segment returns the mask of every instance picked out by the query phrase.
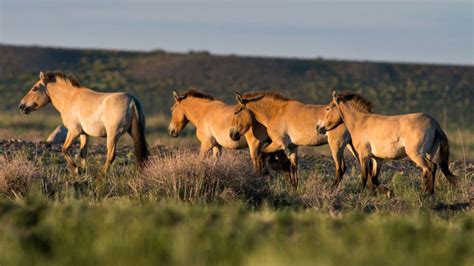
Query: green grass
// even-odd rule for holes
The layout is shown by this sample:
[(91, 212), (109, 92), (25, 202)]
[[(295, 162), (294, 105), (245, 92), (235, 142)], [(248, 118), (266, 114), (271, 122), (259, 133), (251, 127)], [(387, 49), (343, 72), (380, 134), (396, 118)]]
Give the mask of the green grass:
[(170, 265), (390, 265), (471, 265), (473, 260), (474, 217), (471, 213), (458, 215), (445, 219), (423, 212), (416, 212), (410, 215), (398, 215), (378, 213), (369, 215), (359, 212), (352, 212), (336, 218), (310, 210), (274, 209), (263, 207), (257, 210), (251, 210), (240, 204), (212, 205), (191, 205), (174, 202), (139, 202), (121, 199), (106, 200), (92, 203), (79, 200), (68, 200), (64, 202), (51, 202), (40, 197), (29, 197), (20, 201), (0, 201), (0, 265), (29, 265), (34, 261), (36, 265)]
[(132, 264), (189, 265), (428, 265), (471, 265), (474, 260), (474, 212), (469, 208), (474, 171), (473, 165), (453, 164), (454, 170), (460, 177), (459, 187), (449, 187), (444, 177), (437, 177), (436, 197), (424, 197), (419, 190), (418, 172), (411, 164), (403, 161), (385, 164), (382, 181), (395, 191), (395, 197), (391, 198), (368, 191), (360, 191), (358, 185), (358, 168), (351, 166), (339, 189), (331, 192), (329, 185), (333, 175), (331, 159), (319, 156), (305, 156), (301, 159), (302, 169), (298, 191), (292, 191), (282, 175), (274, 172), (270, 178), (252, 174), (246, 152), (226, 152), (218, 163), (212, 158), (201, 160), (193, 152), (180, 150), (162, 150), (143, 174), (138, 173), (131, 164), (133, 160), (130, 149), (121, 149), (109, 174), (103, 177), (98, 171), (102, 161), (101, 147), (93, 147), (90, 152), (88, 172), (82, 176), (70, 175), (56, 146), (48, 147), (36, 144), (20, 143), (18, 147), (4, 148), (5, 160), (0, 163), (0, 265), (76, 265), (128, 265)]

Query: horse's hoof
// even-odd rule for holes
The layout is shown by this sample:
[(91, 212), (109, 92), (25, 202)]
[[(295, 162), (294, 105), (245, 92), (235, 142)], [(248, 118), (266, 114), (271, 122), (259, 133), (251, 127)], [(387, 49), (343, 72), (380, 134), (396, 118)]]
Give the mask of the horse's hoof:
[(388, 189), (386, 193), (387, 198), (389, 198), (390, 199), (395, 197), (395, 195), (393, 191), (394, 190)]

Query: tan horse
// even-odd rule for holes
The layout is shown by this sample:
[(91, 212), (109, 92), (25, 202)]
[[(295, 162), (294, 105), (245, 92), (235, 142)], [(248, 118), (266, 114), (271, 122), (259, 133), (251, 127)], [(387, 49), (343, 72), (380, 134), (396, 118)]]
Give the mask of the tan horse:
[(80, 147), (81, 167), (86, 168), (86, 160), (88, 136), (107, 138), (107, 159), (101, 171), (106, 172), (115, 158), (116, 144), (122, 134), (129, 133), (133, 140), (138, 165), (142, 167), (149, 153), (145, 137), (145, 116), (142, 105), (138, 99), (129, 93), (99, 93), (84, 87), (72, 76), (66, 75), (60, 72), (40, 72), (39, 79), (21, 101), (19, 107), (22, 113), (28, 114), (45, 106), (49, 103), (60, 113), (63, 124), (68, 130), (67, 136), (63, 146), (62, 151), (69, 167), (78, 174), (82, 169), (76, 165), (67, 150), (76, 138), (80, 136)]
[[(339, 128), (340, 124), (344, 123), (350, 132), (354, 146), (358, 153), (362, 172), (362, 187), (369, 179), (369, 187), (378, 189), (384, 192), (387, 190), (377, 181), (383, 159), (398, 159), (408, 157), (423, 169), (422, 180), (424, 184), (423, 192), (434, 193), (434, 184), (437, 165), (434, 161), (435, 153), (439, 151), (439, 166), (450, 183), (455, 184), (456, 179), (449, 169), (449, 146), (447, 137), (436, 120), (427, 114), (418, 113), (390, 116), (379, 115), (366, 112), (367, 107), (372, 107), (371, 103), (359, 95), (351, 93), (337, 94), (334, 90), (332, 102), (326, 108), (325, 118), (318, 124), (317, 129), (321, 134)], [(376, 162), (375, 167), (369, 164)]]
[(172, 115), (168, 130), (171, 137), (177, 137), (190, 121), (196, 128), (196, 136), (201, 143), (200, 152), (200, 156), (203, 156), (212, 150), (214, 156), (219, 157), (222, 147), (232, 149), (241, 149), (249, 147), (249, 151), (255, 171), (264, 171), (265, 166), (261, 156), (260, 149), (265, 142), (269, 141), (265, 128), (255, 123), (253, 130), (246, 131), (245, 138), (235, 141), (229, 137), (229, 131), (235, 107), (218, 100), (211, 96), (194, 90), (190, 90), (182, 95), (173, 90), (173, 95), (175, 102), (171, 109)]
[(343, 125), (332, 131), (327, 136), (318, 134), (314, 129), (316, 125), (325, 116), (325, 106), (321, 105), (310, 105), (289, 99), (279, 94), (272, 92), (260, 92), (248, 93), (242, 96), (238, 91), (235, 96), (238, 104), (235, 108), (230, 131), (230, 135), (233, 140), (239, 140), (241, 135), (252, 129), (254, 119), (267, 128), (267, 132), (272, 142), (261, 150), (265, 153), (269, 153), (284, 150), (291, 163), (289, 179), (290, 182), (296, 189), (298, 180), (297, 175), (297, 152), (298, 146), (316, 146), (329, 144), (335, 162), (336, 170), (336, 178), (332, 185), (334, 189), (339, 184), (346, 169), (343, 153), (345, 146), (351, 142), (350, 136), (346, 129)]

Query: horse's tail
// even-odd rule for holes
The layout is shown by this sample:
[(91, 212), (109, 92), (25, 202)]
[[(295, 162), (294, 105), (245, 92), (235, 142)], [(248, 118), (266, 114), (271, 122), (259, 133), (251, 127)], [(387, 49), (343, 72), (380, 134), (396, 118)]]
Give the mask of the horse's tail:
[(131, 123), (131, 127), (129, 132), (133, 140), (135, 153), (138, 167), (143, 169), (150, 153), (149, 150), (148, 145), (146, 141), (145, 134), (145, 124), (146, 126), (144, 110), (142, 105), (140, 101), (136, 97), (132, 96), (132, 105), (133, 111)]
[(438, 141), (440, 146), (439, 147), (439, 160), (438, 165), (443, 173), (447, 179), (451, 184), (456, 184), (457, 182), (456, 176), (449, 170), (449, 155), (450, 157), (449, 143), (448, 139), (446, 135), (443, 131), (438, 123), (436, 123), (435, 140), (435, 142)]

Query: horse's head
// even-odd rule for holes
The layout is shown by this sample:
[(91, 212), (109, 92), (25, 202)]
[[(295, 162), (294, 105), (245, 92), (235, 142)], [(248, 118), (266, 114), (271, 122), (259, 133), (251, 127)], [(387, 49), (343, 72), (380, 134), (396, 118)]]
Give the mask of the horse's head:
[(336, 91), (333, 91), (333, 98), (331, 102), (326, 107), (324, 116), (322, 120), (320, 120), (316, 126), (318, 133), (323, 134), (335, 128), (341, 124), (343, 122), (339, 108), (340, 101), (338, 95)]
[(183, 130), (189, 121), (185, 114), (184, 109), (181, 102), (187, 97), (179, 95), (176, 91), (173, 91), (173, 95), (175, 102), (172, 107), (171, 110), (171, 120), (168, 129), (169, 134), (173, 137), (178, 137), (179, 133)]
[(24, 114), (28, 114), (33, 111), (37, 110), (47, 105), (50, 101), (47, 90), (47, 86), (50, 81), (55, 78), (51, 75), (40, 72), (39, 76), (39, 80), (33, 86), (23, 98), (20, 103), (19, 106), (20, 111)]
[(253, 116), (252, 112), (248, 109), (247, 105), (247, 99), (243, 99), (241, 94), (238, 92), (236, 92), (236, 99), (238, 103), (234, 111), (234, 115), (231, 124), (229, 135), (232, 140), (236, 141), (240, 140), (241, 136), (245, 134), (249, 130), (253, 123)]

